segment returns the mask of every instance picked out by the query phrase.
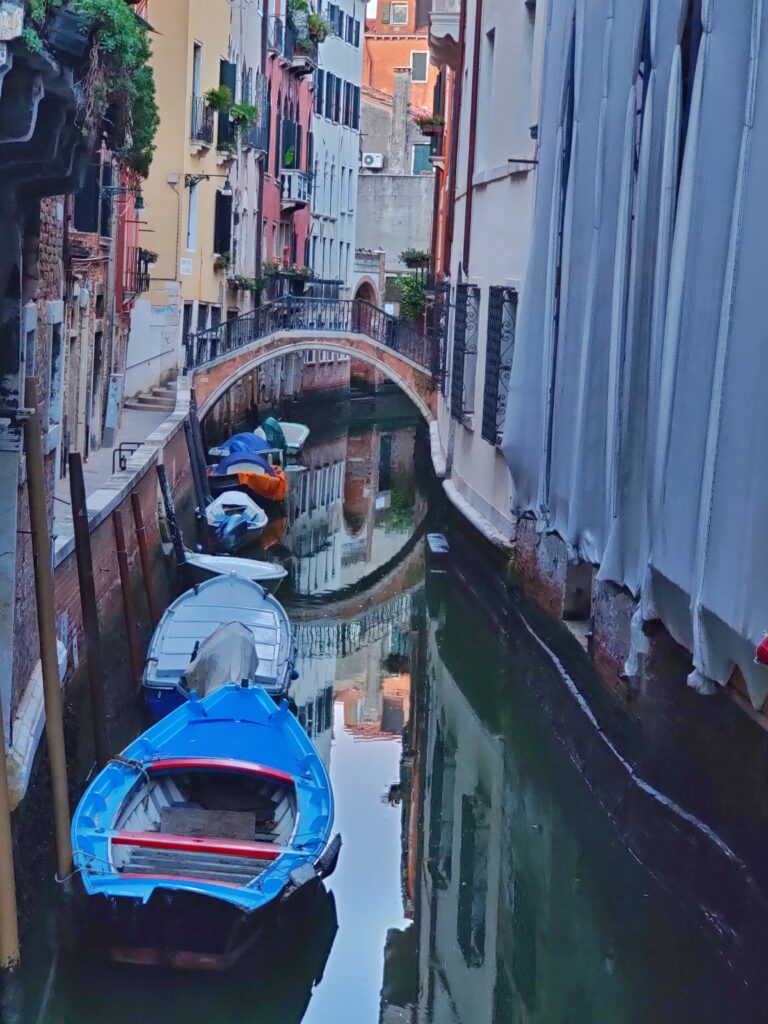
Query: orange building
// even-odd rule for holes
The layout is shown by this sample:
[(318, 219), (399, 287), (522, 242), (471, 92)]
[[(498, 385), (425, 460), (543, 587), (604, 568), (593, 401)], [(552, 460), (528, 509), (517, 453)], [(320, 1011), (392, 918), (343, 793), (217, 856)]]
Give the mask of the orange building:
[(430, 61), (428, 29), (428, 14), (421, 24), (419, 14), (422, 5), (415, 0), (395, 0), (395, 2), (379, 2), (376, 18), (367, 19), (363, 55), (363, 85), (392, 96), (394, 88), (394, 68), (411, 67), (411, 88), (410, 101), (412, 105), (431, 111), (437, 70)]

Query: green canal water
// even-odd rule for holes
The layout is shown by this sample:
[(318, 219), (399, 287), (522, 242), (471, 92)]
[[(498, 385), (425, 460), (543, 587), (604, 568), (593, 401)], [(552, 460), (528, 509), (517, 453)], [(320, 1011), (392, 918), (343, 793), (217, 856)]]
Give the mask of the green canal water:
[[(647, 859), (611, 824), (600, 791), (625, 784), (604, 770), (596, 782), (561, 737), (585, 712), (567, 686), (568, 679), (523, 615), (503, 610), (473, 551), (451, 525), (429, 473), (424, 427), (409, 415), (316, 429), (292, 488), (285, 520), (274, 523), (265, 540), (267, 557), (281, 559), (291, 572), (280, 594), (297, 626), (301, 674), (294, 693), (300, 719), (330, 767), (343, 846), (338, 868), (313, 919), (297, 923), (294, 948), (267, 951), (225, 975), (206, 976), (106, 966), (70, 947), (56, 928), (59, 893), (51, 888), (26, 935), (23, 967), (6, 991), (3, 1021), (16, 1024), (513, 1024), (676, 1024), (766, 1020), (758, 981), (743, 976), (723, 938), (725, 926), (707, 915), (681, 879), (697, 865), (664, 863), (669, 844), (668, 808), (657, 818), (652, 806), (639, 824)], [(425, 562), (423, 534), (433, 527), (448, 529), (453, 555), (445, 567)]]

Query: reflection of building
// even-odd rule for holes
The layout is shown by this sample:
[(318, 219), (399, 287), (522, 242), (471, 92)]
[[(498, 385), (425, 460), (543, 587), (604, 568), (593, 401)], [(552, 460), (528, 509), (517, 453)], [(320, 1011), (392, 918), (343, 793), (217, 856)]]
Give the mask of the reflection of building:
[(354, 685), (342, 690), (340, 696), (344, 709), (344, 724), (347, 731), (360, 740), (399, 738), (408, 720), (411, 679), (408, 673), (381, 678), (381, 649), (383, 643), (363, 651), (365, 669), (364, 686)]
[(289, 543), (293, 556), (292, 576), (295, 593), (308, 594), (338, 590), (348, 586), (393, 559), (402, 548), (426, 509), (425, 500), (416, 494), (413, 464), (415, 429), (410, 427), (382, 435), (377, 429), (361, 435), (341, 435), (334, 440), (311, 445), (305, 453), (306, 471), (300, 473), (293, 484), (288, 499)]
[(327, 767), (330, 761), (332, 735), (334, 682), (336, 671), (336, 658), (332, 656), (304, 658), (300, 655), (295, 664), (300, 676), (291, 686), (291, 696), (297, 707), (298, 720), (314, 744)]

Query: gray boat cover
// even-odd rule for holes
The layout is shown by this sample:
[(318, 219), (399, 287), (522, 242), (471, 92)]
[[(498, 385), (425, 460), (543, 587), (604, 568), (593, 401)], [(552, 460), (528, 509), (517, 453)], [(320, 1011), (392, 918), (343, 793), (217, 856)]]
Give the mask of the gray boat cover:
[(196, 693), (201, 699), (228, 683), (239, 683), (245, 680), (253, 683), (257, 674), (259, 662), (254, 635), (251, 630), (239, 622), (229, 622), (218, 627), (200, 646), (196, 656), (185, 673), (184, 678), (189, 690)]
[[(572, 555), (599, 565), (599, 578), (625, 587), (640, 599), (639, 620), (659, 619), (694, 656), (690, 685), (706, 693), (741, 669), (756, 707), (768, 697), (768, 669), (754, 664), (754, 649), (768, 628), (768, 476), (758, 459), (768, 439), (768, 347), (765, 337), (768, 249), (765, 183), (768, 179), (768, 7), (759, 0), (649, 0), (649, 18), (641, 0), (549, 0), (547, 17), (533, 237), (519, 315), (503, 446), (513, 479), (515, 511), (534, 516), (540, 533), (559, 533)], [(702, 34), (695, 67), (689, 59), (691, 34), (685, 23), (690, 10)], [(642, 641), (640, 620), (632, 634)]]

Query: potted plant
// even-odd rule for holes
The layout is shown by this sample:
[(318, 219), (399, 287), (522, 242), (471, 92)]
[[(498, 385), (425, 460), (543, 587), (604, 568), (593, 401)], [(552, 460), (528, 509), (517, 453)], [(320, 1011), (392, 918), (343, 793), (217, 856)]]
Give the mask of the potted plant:
[(266, 262), (264, 266), (264, 273), (268, 275), (275, 275), (281, 272), (283, 268), (281, 258), (275, 257)]
[(233, 100), (231, 89), (225, 85), (221, 85), (210, 89), (204, 94), (204, 98), (209, 107), (221, 114), (228, 114), (232, 108)]
[(432, 115), (418, 115), (414, 118), (414, 122), (424, 136), (438, 136), (443, 133), (445, 125), (445, 120), (441, 115), (434, 114)]
[(317, 44), (321, 44), (332, 31), (330, 23), (317, 13), (313, 12), (308, 15), (308, 32), (311, 39)]
[(223, 270), (229, 270), (231, 263), (231, 253), (225, 252), (227, 253), (215, 254), (214, 259), (214, 269), (218, 271)]
[(232, 105), (229, 112), (232, 120), (238, 130), (246, 130), (258, 119), (259, 111), (255, 105), (245, 102), (240, 102)]
[(420, 250), (413, 248), (408, 248), (400, 253), (400, 259), (408, 268), (421, 268), (429, 266), (430, 258), (430, 254), (426, 251)]

